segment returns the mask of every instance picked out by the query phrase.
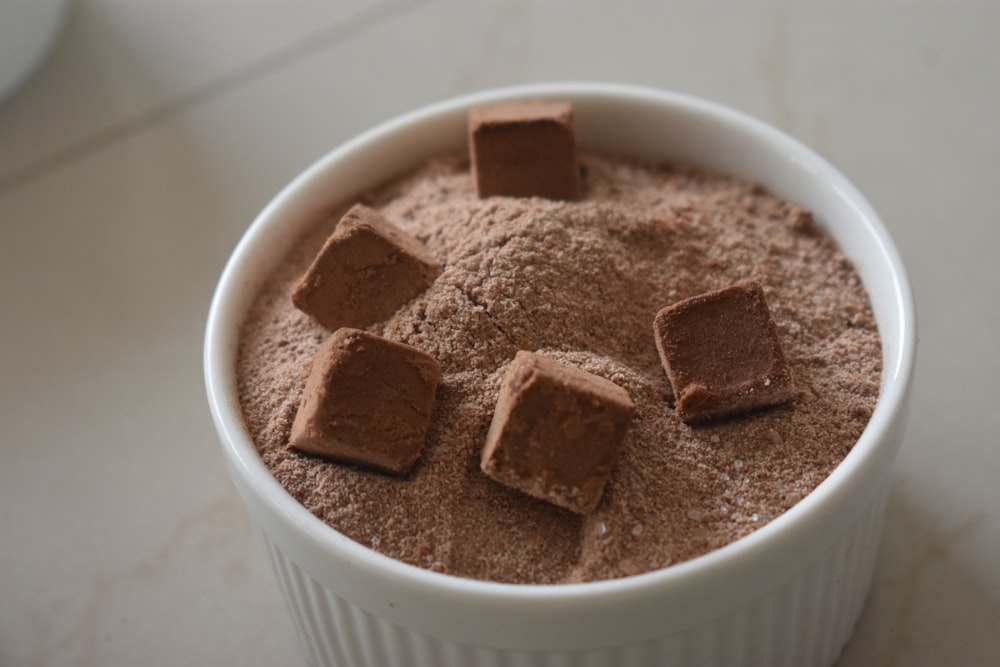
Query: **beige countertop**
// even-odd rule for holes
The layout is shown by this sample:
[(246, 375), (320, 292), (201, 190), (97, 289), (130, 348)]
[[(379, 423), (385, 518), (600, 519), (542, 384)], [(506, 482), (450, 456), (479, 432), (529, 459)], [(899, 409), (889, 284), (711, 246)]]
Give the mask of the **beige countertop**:
[(0, 666), (301, 664), (292, 625), (222, 461), (202, 389), (201, 341), (210, 296), (227, 255), (255, 213), (299, 169), (350, 135), (403, 111), (441, 98), (498, 85), (549, 80), (599, 80), (652, 85), (702, 96), (760, 117), (816, 148), (859, 186), (883, 217), (905, 259), (918, 304), (920, 347), (910, 429), (896, 469), (874, 587), (854, 637), (837, 666), (1000, 665), (1000, 410), (998, 406), (1000, 303), (1000, 121), (1000, 4), (987, 1), (709, 2), (481, 1), (378, 2), (78, 0), (50, 59), (0, 111)]

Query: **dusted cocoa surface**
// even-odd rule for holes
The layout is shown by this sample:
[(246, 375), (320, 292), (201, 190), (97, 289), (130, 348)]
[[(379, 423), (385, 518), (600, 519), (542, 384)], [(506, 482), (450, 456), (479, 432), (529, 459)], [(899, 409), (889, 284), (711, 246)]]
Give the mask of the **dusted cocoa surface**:
[[(758, 187), (687, 168), (655, 167), (584, 153), (584, 196), (579, 202), (502, 198), (477, 199), (466, 158), (444, 157), (363, 199), (395, 224), (424, 242), (443, 269), (433, 286), (370, 331), (427, 351), (441, 363), (442, 375), (424, 453), (407, 478), (395, 478), (299, 454), (285, 446), (313, 353), (329, 334), (292, 306), (289, 293), (333, 228), (338, 210), (303, 240), (265, 286), (244, 327), (238, 371), (240, 396), (248, 428), (265, 462), (291, 494), (322, 519), (362, 544), (415, 565), (460, 576), (523, 583), (575, 582), (626, 576), (690, 559), (744, 536), (789, 508), (823, 480), (850, 449), (869, 418), (879, 391), (881, 356), (876, 325), (858, 276), (828, 238), (817, 234), (805, 210), (771, 197)], [(591, 514), (582, 517), (503, 486), (481, 473), (478, 463), (506, 367), (518, 349), (537, 351), (615, 382), (627, 391), (638, 409), (600, 504)], [(751, 279), (762, 284), (795, 384), (794, 403), (727, 421), (689, 427), (678, 418), (652, 335), (652, 318), (664, 305)]]

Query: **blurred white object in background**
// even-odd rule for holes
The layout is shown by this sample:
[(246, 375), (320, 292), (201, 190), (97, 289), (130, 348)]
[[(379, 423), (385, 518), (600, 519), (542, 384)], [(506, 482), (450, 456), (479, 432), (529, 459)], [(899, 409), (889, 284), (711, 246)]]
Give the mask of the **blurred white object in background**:
[(0, 104), (18, 89), (39, 67), (54, 44), (68, 12), (69, 0), (0, 0)]

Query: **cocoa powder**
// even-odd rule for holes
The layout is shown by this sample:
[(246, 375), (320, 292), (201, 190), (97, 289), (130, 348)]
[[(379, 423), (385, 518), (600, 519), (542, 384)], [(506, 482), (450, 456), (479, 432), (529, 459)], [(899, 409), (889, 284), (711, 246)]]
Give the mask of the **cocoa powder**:
[[(289, 293), (336, 224), (337, 213), (324, 218), (298, 245), (263, 288), (243, 328), (238, 365), (239, 393), (247, 428), (268, 468), (295, 498), (326, 523), (364, 545), (413, 565), (459, 576), (515, 583), (561, 583), (622, 577), (682, 562), (734, 541), (767, 523), (804, 497), (836, 467), (862, 432), (878, 397), (881, 369), (880, 341), (867, 296), (850, 263), (812, 223), (808, 212), (749, 184), (685, 167), (648, 165), (618, 158), (583, 154), (583, 198), (574, 202), (526, 198), (477, 198), (466, 157), (443, 157), (361, 199), (422, 241), (444, 269), (430, 288), (369, 331), (432, 353), (443, 372), (422, 457), (406, 478), (397, 478), (289, 451), (287, 443), (313, 353), (329, 334), (292, 306)], [(638, 409), (601, 502), (592, 513), (582, 517), (501, 485), (480, 472), (479, 460), (506, 366), (519, 349), (539, 352), (608, 379), (625, 389)], [(653, 316), (663, 307), (692, 296), (748, 280), (762, 284), (796, 387), (794, 403), (725, 421), (689, 426), (678, 419), (652, 334)]]

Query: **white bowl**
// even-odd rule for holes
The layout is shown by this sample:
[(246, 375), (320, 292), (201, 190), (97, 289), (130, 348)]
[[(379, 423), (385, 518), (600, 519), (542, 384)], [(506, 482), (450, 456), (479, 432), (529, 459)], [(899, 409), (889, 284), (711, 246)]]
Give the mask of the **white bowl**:
[(0, 104), (9, 95), (13, 94), (39, 67), (54, 44), (61, 30), (68, 12), (68, 0), (23, 0), (19, 2), (0, 1)]
[[(903, 266), (883, 225), (860, 193), (837, 171), (808, 148), (763, 123), (718, 105), (674, 93), (620, 85), (568, 83), (515, 87), (462, 97), (427, 107), (378, 126), (330, 152), (284, 188), (259, 215), (236, 248), (222, 276), (209, 313), (205, 347), (205, 370), (209, 401), (230, 473), (262, 538), (310, 662), (317, 665), (707, 665), (815, 666), (833, 664), (851, 633), (870, 585), (892, 465), (902, 440), (915, 355), (915, 310)], [(615, 580), (551, 586), (502, 584), (465, 579), (420, 569), (376, 553), (331, 529), (294, 500), (271, 476), (246, 433), (236, 395), (235, 364), (239, 328), (261, 284), (319, 210), (415, 166), (432, 155), (465, 148), (467, 108), (488, 101), (518, 97), (555, 98), (573, 102), (580, 143), (587, 148), (688, 163), (756, 181), (774, 193), (808, 207), (854, 263), (870, 295), (883, 343), (883, 385), (872, 419), (851, 452), (824, 482), (790, 510), (750, 535), (704, 556), (660, 570)]]

